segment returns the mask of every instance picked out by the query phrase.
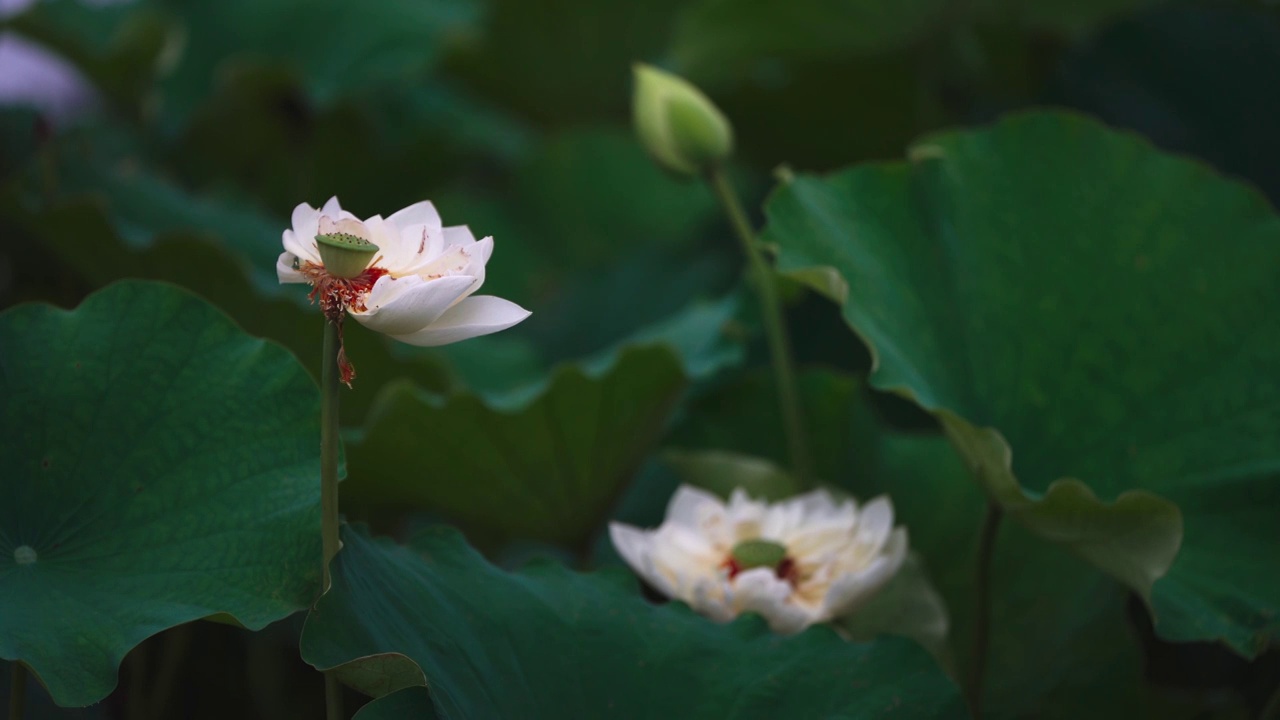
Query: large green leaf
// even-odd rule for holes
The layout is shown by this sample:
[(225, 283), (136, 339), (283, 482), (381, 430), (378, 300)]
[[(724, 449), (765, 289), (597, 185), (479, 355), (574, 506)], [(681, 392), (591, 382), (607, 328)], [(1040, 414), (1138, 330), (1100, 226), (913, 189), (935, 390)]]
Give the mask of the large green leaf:
[(910, 717), (962, 717), (957, 691), (924, 652), (903, 641), (883, 640), (868, 644), (845, 643), (827, 628), (815, 628), (790, 639), (771, 634), (757, 616), (722, 626), (699, 617), (678, 603), (655, 607), (640, 598), (634, 581), (620, 573), (574, 574), (553, 563), (536, 563), (517, 575), (492, 567), (449, 528), (425, 531), (409, 549), (346, 527), (343, 548), (334, 565), (334, 585), (309, 616), (301, 644), (303, 657), (318, 668), (348, 670), (368, 655), (399, 652), (422, 668), (438, 713), (442, 718), (503, 717), (544, 718), (621, 716), (643, 718)]
[(423, 392), (404, 382), (385, 387), (371, 411), (362, 440), (350, 446), (351, 481), (344, 483), (344, 496), (358, 506), (439, 511), (472, 529), (498, 535), (559, 542), (578, 547), (585, 545), (660, 434), (687, 382), (680, 359), (667, 347), (651, 346), (623, 350), (615, 362), (594, 369), (565, 364), (553, 372), (546, 386), (497, 402), (466, 392), (442, 398)]
[(59, 704), (81, 706), (100, 700), (111, 691), (122, 656), (143, 639), (166, 628), (217, 613), (228, 613), (249, 628), (259, 628), (308, 605), (316, 593), (319, 573), (318, 392), (306, 373), (282, 347), (248, 337), (212, 307), (174, 286), (130, 281), (109, 287), (69, 312), (42, 305), (21, 305), (0, 316), (0, 429), (7, 441), (0, 446), (5, 481), (0, 484), (0, 657), (29, 664)]
[(1270, 379), (1280, 359), (1280, 331), (1260, 319), (1280, 302), (1272, 270), (1280, 261), (1280, 220), (1257, 192), (1083, 118), (1049, 113), (1018, 116), (985, 130), (938, 135), (914, 147), (911, 162), (863, 166), (825, 179), (797, 176), (782, 187), (768, 205), (768, 239), (779, 246), (781, 267), (842, 303), (846, 319), (877, 356), (872, 385), (908, 396), (937, 415), (980, 482), (1013, 518), (1150, 596), (1162, 635), (1176, 639), (1221, 638), (1242, 653), (1256, 654), (1280, 626), (1280, 579), (1271, 569), (1278, 543), (1271, 519), (1280, 505), (1276, 435), (1280, 425), (1280, 387)]

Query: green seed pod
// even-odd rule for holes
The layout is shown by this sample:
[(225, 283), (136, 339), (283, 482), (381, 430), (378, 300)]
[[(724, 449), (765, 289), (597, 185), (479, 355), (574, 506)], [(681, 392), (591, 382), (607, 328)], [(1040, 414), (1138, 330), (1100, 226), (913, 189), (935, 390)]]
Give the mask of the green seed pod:
[(342, 278), (353, 278), (359, 276), (367, 267), (378, 250), (378, 246), (356, 235), (342, 232), (316, 235), (317, 246), (326, 271), (331, 276)]
[(740, 542), (731, 549), (731, 556), (741, 570), (746, 570), (759, 567), (777, 568), (786, 558), (787, 552), (783, 545), (771, 541), (760, 539), (753, 539)]
[(633, 116), (637, 132), (644, 146), (659, 164), (672, 171), (686, 175), (698, 175), (729, 156), (733, 148), (733, 130), (727, 119), (713, 103), (696, 87), (679, 77), (644, 64), (636, 64), (634, 68), (635, 84), (633, 99)]

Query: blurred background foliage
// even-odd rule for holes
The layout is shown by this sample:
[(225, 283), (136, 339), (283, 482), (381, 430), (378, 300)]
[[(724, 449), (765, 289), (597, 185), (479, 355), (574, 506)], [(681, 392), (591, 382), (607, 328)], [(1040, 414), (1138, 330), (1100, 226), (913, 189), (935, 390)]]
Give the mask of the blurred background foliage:
[[(703, 88), (733, 120), (740, 145), (734, 175), (758, 208), (778, 166), (825, 172), (865, 160), (899, 158), (910, 141), (931, 129), (987, 122), (1012, 109), (1046, 105), (1073, 108), (1142, 134), (1164, 149), (1190, 154), (1280, 200), (1280, 8), (1263, 1), (1053, 0), (655, 0), (648, 2), (589, 0), (137, 0), (130, 2), (53, 1), (0, 4), (0, 308), (35, 299), (70, 306), (116, 278), (137, 277), (174, 281), (204, 296), (252, 334), (279, 340), (316, 373), (322, 322), (300, 288), (278, 286), (273, 268), (292, 207), (336, 195), (359, 216), (385, 213), (429, 197), (446, 220), (497, 240), (485, 288), (534, 310), (532, 318), (509, 332), (441, 349), (398, 347), (352, 323), (347, 342), (360, 377), (343, 399), (349, 467), (343, 500), (348, 513), (401, 536), (431, 520), (455, 521), (486, 554), (510, 565), (549, 552), (580, 568), (614, 561), (600, 530), (606, 517), (652, 525), (681, 478), (715, 488), (720, 465), (696, 454), (709, 449), (781, 464), (786, 460), (752, 302), (744, 302), (737, 246), (705, 187), (664, 176), (644, 155), (629, 128), (630, 65), (643, 60), (680, 72)], [(990, 710), (1000, 717), (1251, 717), (1260, 713), (1280, 674), (1275, 651), (1249, 663), (1214, 645), (1169, 645), (1156, 639), (1142, 605), (1092, 568), (1009, 527), (998, 555)], [(863, 391), (869, 357), (830, 302), (790, 285), (788, 313), (821, 477), (860, 496), (888, 490), (927, 560), (936, 584), (951, 606), (958, 651), (967, 644), (968, 592), (981, 498), (928, 417), (898, 398)], [(298, 623), (285, 622), (258, 636), (207, 623), (168, 631), (133, 651), (115, 695), (86, 711), (33, 710), (33, 717), (120, 717), (131, 698), (146, 693), (172, 717), (318, 717), (319, 677), (295, 659)], [(583, 458), (548, 455), (554, 437), (509, 450), (523, 469), (514, 475), (489, 468), (493, 453), (476, 436), (527, 438), (555, 430), (576, 433)], [(137, 677), (176, 651), (181, 691), (161, 699)], [(202, 659), (180, 651), (194, 642), (240, 660), (244, 678), (201, 672)], [(448, 458), (427, 456), (439, 427), (464, 425)], [(61, 58), (55, 82), (32, 67)], [(452, 479), (424, 488), (420, 475)]]

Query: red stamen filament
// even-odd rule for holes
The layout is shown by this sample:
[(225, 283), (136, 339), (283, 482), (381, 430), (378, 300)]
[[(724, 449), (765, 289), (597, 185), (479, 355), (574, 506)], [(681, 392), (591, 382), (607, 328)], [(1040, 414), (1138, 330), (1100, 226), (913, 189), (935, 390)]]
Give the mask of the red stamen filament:
[(388, 273), (386, 269), (371, 266), (355, 278), (341, 278), (330, 275), (323, 266), (307, 261), (298, 269), (313, 287), (308, 299), (314, 302), (318, 299), (323, 313), (328, 320), (337, 324), (339, 340), (338, 361), (342, 382), (349, 387), (356, 374), (354, 368), (347, 358), (342, 338), (342, 322), (348, 310), (366, 311), (365, 301), (377, 280)]
[[(795, 586), (799, 581), (799, 568), (790, 557), (786, 557), (774, 570), (776, 577), (786, 581)], [(720, 566), (728, 572), (729, 580), (734, 578), (745, 569), (730, 555)]]

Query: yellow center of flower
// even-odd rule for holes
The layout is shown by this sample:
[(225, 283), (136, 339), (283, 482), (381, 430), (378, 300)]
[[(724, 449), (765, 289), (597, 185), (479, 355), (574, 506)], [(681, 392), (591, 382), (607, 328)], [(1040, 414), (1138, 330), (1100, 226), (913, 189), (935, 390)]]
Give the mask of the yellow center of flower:
[(747, 570), (759, 567), (777, 568), (786, 560), (787, 552), (785, 547), (778, 543), (761, 539), (744, 540), (734, 546), (730, 553), (733, 561), (739, 570)]
[(368, 266), (375, 253), (379, 250), (378, 246), (367, 240), (354, 234), (341, 232), (316, 235), (317, 247), (326, 272), (335, 277), (349, 279), (359, 276)]

